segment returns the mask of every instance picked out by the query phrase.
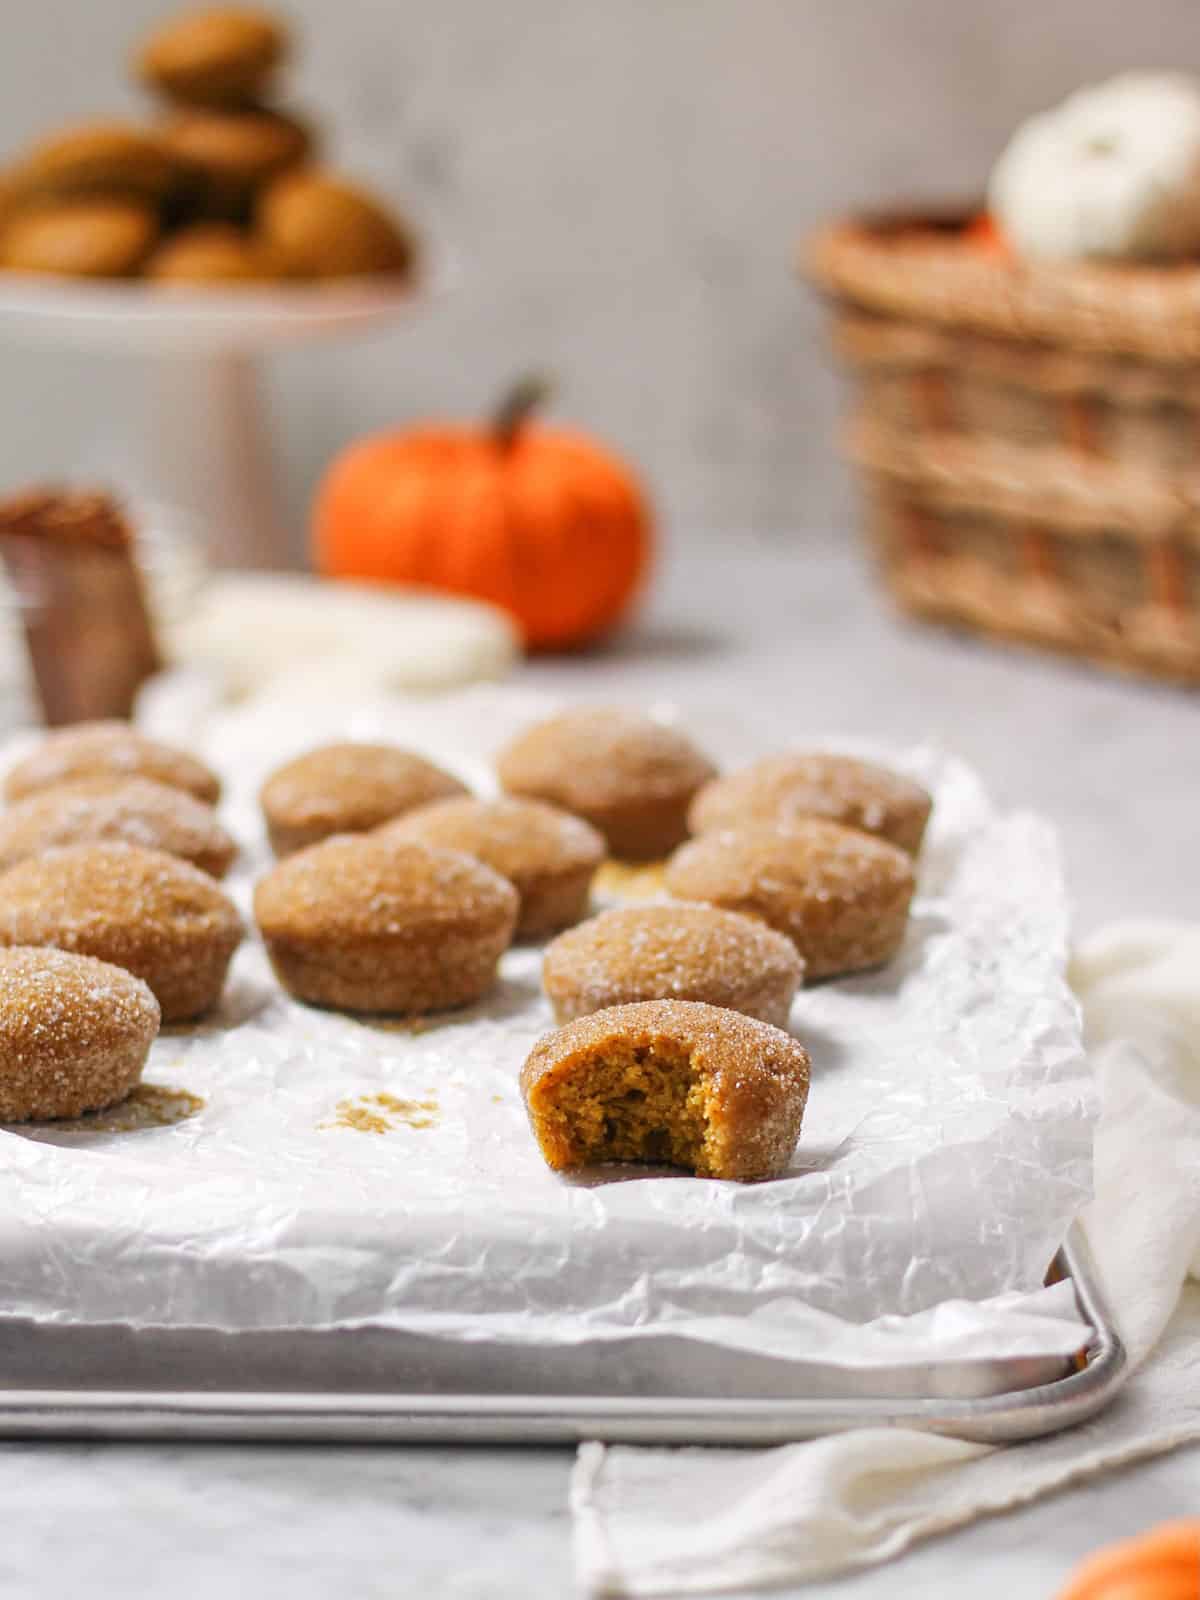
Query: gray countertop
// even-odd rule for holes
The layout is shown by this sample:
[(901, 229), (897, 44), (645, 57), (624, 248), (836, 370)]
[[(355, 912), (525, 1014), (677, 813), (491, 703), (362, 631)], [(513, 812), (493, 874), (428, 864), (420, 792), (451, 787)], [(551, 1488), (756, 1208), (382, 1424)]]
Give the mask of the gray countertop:
[[(894, 739), (936, 737), (974, 762), (1002, 802), (1041, 809), (1060, 823), (1082, 928), (1120, 914), (1192, 916), (1195, 906), (1196, 793), (1200, 793), (1200, 697), (900, 624), (878, 606), (852, 554), (732, 539), (695, 546), (667, 564), (641, 622), (612, 647), (573, 659), (534, 661), (525, 680), (558, 691), (624, 699), (738, 700), (800, 733), (836, 731)], [(565, 1450), (40, 1444), (0, 1445), (0, 1491), (6, 1511), (0, 1586), (12, 1598), (170, 1594), (174, 1600), (242, 1594), (266, 1600), (433, 1595), (559, 1600), (571, 1592), (566, 1486), (571, 1457)], [(1100, 1542), (1197, 1509), (1200, 1449), (1192, 1449), (934, 1541), (884, 1569), (804, 1591), (867, 1600), (900, 1594), (958, 1596), (966, 1572), (978, 1597), (1051, 1596), (1076, 1558)]]

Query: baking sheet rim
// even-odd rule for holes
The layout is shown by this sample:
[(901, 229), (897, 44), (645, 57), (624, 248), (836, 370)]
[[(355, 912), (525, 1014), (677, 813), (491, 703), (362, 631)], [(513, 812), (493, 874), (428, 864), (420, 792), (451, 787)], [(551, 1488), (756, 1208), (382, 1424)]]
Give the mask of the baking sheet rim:
[(0, 1389), (0, 1436), (257, 1440), (278, 1439), (375, 1443), (573, 1443), (588, 1439), (647, 1443), (770, 1445), (866, 1426), (901, 1426), (993, 1443), (1036, 1437), (1087, 1420), (1113, 1399), (1127, 1375), (1127, 1358), (1082, 1232), (1076, 1224), (1055, 1259), (1056, 1269), (1072, 1281), (1080, 1312), (1093, 1331), (1082, 1369), (1048, 1383), (1021, 1384), (1026, 1358), (1009, 1361), (1013, 1383), (1005, 1392), (957, 1400), (940, 1395), (909, 1399), (788, 1397), (751, 1399), (504, 1394), (449, 1394), (233, 1391), (161, 1388), (148, 1390)]

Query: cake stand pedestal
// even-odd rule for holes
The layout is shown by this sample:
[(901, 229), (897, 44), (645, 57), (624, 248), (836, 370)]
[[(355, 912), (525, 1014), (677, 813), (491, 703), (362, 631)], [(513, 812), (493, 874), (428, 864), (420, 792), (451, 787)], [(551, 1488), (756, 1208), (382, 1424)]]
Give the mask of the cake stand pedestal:
[(96, 385), (96, 440), (80, 453), (131, 498), (188, 513), (202, 529), (206, 559), (215, 566), (268, 567), (286, 564), (289, 547), (277, 503), (267, 424), (259, 389), (256, 356), (275, 345), (367, 332), (420, 312), (449, 287), (452, 272), (440, 264), (411, 285), (382, 279), (315, 285), (275, 285), (243, 289), (161, 288), (139, 283), (95, 283), (8, 274), (0, 276), (0, 338), (50, 344), (116, 364), (126, 381), (111, 382), (112, 367)]

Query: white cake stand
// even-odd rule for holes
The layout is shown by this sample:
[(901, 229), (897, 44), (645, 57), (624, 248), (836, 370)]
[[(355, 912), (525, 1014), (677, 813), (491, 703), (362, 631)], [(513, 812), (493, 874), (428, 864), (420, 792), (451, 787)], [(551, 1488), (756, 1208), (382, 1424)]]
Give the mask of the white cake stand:
[[(126, 476), (135, 497), (198, 515), (207, 531), (207, 557), (215, 565), (250, 567), (279, 565), (287, 550), (277, 509), (268, 433), (257, 381), (256, 355), (272, 346), (325, 337), (363, 333), (420, 312), (449, 288), (455, 273), (450, 262), (432, 260), (416, 283), (379, 279), (237, 289), (152, 287), (142, 283), (86, 282), (13, 274), (0, 274), (0, 337), (70, 348), (102, 358), (122, 358), (137, 374), (133, 391), (95, 374), (95, 408), (108, 459)], [(116, 415), (110, 414), (118, 395), (122, 402)]]

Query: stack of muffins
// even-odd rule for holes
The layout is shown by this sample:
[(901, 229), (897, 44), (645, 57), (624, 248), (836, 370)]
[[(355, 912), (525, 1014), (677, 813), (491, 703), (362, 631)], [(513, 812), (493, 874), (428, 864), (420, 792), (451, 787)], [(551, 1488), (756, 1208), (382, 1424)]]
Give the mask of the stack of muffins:
[(289, 46), (287, 30), (267, 13), (230, 8), (185, 14), (156, 28), (134, 52), (136, 78), (160, 101), (160, 114), (149, 128), (116, 120), (71, 125), (38, 141), (0, 176), (0, 268), (15, 272), (89, 278), (142, 277), (163, 284), (253, 284), (274, 279), (314, 280), (412, 272), (416, 251), (411, 229), (370, 194), (317, 165), (317, 139), (311, 125), (269, 99)]

